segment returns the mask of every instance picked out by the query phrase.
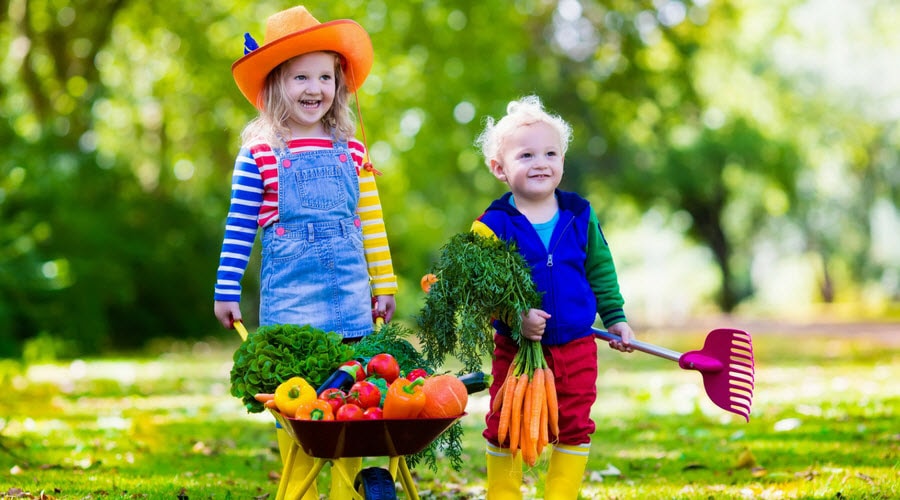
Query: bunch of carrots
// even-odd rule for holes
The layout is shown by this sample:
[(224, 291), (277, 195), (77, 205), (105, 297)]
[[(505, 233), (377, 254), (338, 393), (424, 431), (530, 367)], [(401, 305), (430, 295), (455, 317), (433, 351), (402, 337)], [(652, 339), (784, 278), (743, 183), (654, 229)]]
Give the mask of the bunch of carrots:
[(544, 447), (549, 443), (551, 436), (556, 438), (559, 432), (558, 417), (558, 405), (554, 374), (547, 365), (540, 343), (522, 338), (520, 347), (510, 367), (505, 380), (492, 403), (492, 411), (500, 415), (498, 430), (498, 440), (502, 445), (509, 437), (509, 448), (514, 457), (521, 450), (524, 463), (534, 466)]

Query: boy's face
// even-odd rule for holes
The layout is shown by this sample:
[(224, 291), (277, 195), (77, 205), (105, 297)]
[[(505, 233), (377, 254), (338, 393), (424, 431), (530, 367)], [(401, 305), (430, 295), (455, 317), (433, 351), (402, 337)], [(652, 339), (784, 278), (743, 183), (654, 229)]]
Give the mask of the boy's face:
[(324, 134), (322, 119), (331, 107), (334, 101), (336, 88), (335, 71), (335, 55), (324, 52), (312, 52), (294, 58), (288, 62), (283, 75), (286, 93), (289, 100), (291, 113), (288, 120), (292, 133), (296, 136), (311, 136)]
[(491, 170), (498, 179), (508, 184), (515, 197), (538, 201), (548, 197), (552, 197), (561, 180), (564, 168), (564, 161), (559, 134), (551, 125), (542, 122), (517, 127), (503, 142), (498, 160), (491, 160)]

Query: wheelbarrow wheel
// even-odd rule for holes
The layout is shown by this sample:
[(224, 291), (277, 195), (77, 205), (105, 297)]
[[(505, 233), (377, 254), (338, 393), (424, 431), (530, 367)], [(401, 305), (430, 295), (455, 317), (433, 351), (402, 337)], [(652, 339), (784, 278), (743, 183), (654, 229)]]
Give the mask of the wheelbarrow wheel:
[(395, 483), (389, 471), (380, 467), (369, 467), (360, 471), (357, 475), (354, 482), (354, 486), (357, 492), (366, 500), (396, 500), (397, 498)]

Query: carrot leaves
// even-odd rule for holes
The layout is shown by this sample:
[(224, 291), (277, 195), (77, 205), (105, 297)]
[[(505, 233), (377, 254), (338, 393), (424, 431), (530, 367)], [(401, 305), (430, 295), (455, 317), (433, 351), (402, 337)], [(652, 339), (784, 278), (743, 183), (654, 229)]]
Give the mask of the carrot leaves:
[(470, 232), (455, 234), (443, 248), (431, 271), (438, 279), (431, 286), (417, 320), (419, 337), (425, 356), (437, 366), (441, 366), (448, 354), (460, 360), (467, 371), (480, 370), (484, 358), (493, 352), (493, 320), (499, 319), (510, 327), (514, 340), (521, 341), (522, 313), (532, 308), (540, 307), (541, 297), (531, 278), (531, 269), (512, 244)]

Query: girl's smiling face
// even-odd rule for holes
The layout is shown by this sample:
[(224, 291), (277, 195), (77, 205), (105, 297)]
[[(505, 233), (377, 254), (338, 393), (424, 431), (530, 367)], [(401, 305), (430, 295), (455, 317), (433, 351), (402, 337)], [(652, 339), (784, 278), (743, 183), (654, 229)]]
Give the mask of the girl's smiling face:
[(288, 62), (283, 75), (283, 82), (286, 95), (290, 103), (290, 114), (287, 121), (293, 136), (321, 136), (326, 134), (322, 121), (323, 117), (333, 105), (336, 89), (335, 71), (336, 55), (324, 52), (312, 52), (295, 57)]
[(508, 184), (514, 196), (525, 200), (540, 201), (553, 196), (561, 180), (564, 167), (564, 160), (560, 136), (556, 129), (546, 122), (535, 122), (517, 128), (502, 141), (499, 159), (491, 161), (491, 170), (498, 179)]

